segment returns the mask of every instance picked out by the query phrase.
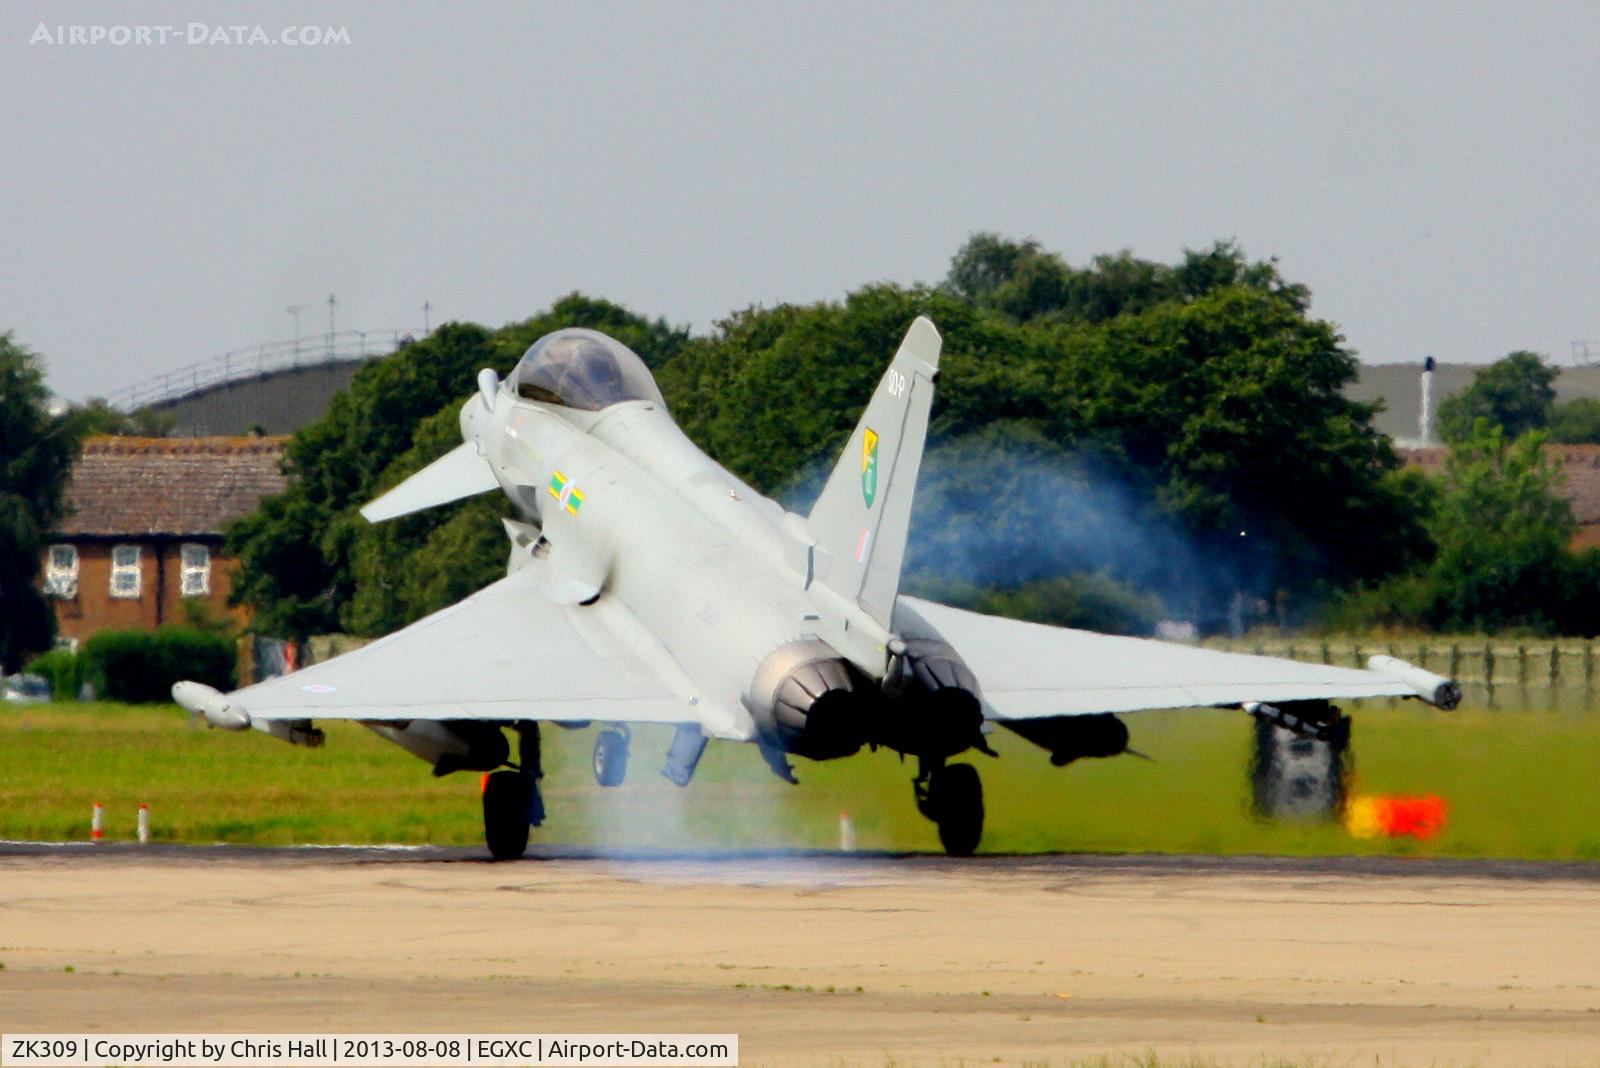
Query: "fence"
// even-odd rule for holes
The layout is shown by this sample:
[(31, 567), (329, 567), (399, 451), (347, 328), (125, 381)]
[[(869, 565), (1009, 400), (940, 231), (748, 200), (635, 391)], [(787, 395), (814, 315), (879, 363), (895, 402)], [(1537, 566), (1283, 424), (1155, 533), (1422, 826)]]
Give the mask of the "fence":
[(272, 342), (240, 348), (168, 373), (158, 375), (113, 394), (108, 400), (115, 407), (129, 411), (172, 400), (230, 382), (312, 365), (358, 361), (390, 353), (407, 340), (423, 334), (400, 328), (376, 330), (351, 330), (309, 338)]
[(1345, 666), (1364, 666), (1368, 657), (1378, 654), (1395, 656), (1459, 682), (1463, 689), (1463, 706), (1514, 709), (1558, 708), (1593, 711), (1600, 705), (1600, 642), (1578, 639), (1509, 641), (1478, 638), (1434, 638), (1403, 640), (1334, 638), (1208, 641), (1206, 647)]

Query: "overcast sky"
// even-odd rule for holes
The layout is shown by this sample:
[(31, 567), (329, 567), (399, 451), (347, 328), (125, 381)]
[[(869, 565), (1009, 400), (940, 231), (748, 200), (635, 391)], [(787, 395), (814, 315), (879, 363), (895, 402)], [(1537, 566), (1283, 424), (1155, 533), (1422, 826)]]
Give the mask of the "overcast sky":
[[(338, 296), (341, 327), (420, 326), (424, 299), (442, 316), (496, 325), (528, 316), (575, 287), (699, 329), (750, 303), (833, 299), (871, 280), (939, 281), (961, 241), (978, 229), (1036, 239), (1075, 263), (1121, 247), (1160, 261), (1228, 237), (1313, 289), (1315, 313), (1337, 323), (1364, 360), (1488, 360), (1525, 346), (1568, 360), (1570, 340), (1600, 334), (1600, 5), (809, 4), (217, 5), (197, 1), (159, 5), (7, 3), (0, 11), (0, 327), (47, 357), (53, 388), (69, 399), (104, 393), (226, 350), (293, 334), (286, 306)], [(190, 24), (342, 28), (350, 43), (327, 46), (189, 44)], [(168, 44), (58, 44), (36, 39), (45, 27), (172, 27)], [(306, 332), (326, 330), (326, 307), (307, 311)]]

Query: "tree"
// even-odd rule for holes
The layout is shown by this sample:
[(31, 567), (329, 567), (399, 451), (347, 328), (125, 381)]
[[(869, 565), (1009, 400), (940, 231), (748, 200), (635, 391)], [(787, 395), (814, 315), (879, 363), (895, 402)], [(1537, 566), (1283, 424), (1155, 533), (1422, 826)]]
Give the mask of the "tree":
[[(1392, 447), (1371, 425), (1372, 410), (1341, 395), (1356, 366), (1332, 326), (1305, 316), (1306, 292), (1226, 246), (1155, 274), (1188, 287), (1143, 310), (1128, 310), (1148, 297), (1123, 300), (1120, 311), (1103, 321), (1026, 320), (956, 294), (983, 290), (1009, 256), (1044, 256), (1030, 245), (992, 249), (941, 290), (869, 285), (838, 303), (745, 310), (688, 344), (659, 374), (669, 403), (687, 433), (712, 455), (765, 492), (776, 492), (802, 511), (846, 439), (911, 317), (928, 313), (945, 337), (938, 392), (908, 566), (986, 585), (1011, 585), (1069, 571), (1099, 571), (1157, 594), (1179, 612), (1205, 611), (1240, 588), (1269, 597), (1281, 588), (1319, 598), (1328, 586), (1405, 568), (1426, 552), (1426, 539), (1400, 480)], [(1101, 280), (1115, 276), (1111, 258), (1098, 262)]]
[(228, 534), (228, 550), (241, 560), (232, 598), (257, 609), (256, 627), (266, 632), (296, 637), (341, 630), (341, 618), (356, 590), (350, 564), (353, 547), (366, 524), (355, 510), (381, 492), (380, 477), (396, 457), (409, 450), (417, 423), (441, 409), (441, 404), (469, 393), (477, 369), (490, 365), (506, 371), (506, 361), (493, 350), (488, 332), (473, 324), (447, 323), (430, 336), (360, 368), (347, 389), (335, 395), (325, 416), (292, 436), (283, 461), (290, 485), (284, 494), (265, 500), (260, 510), (236, 522)]
[(658, 373), (658, 381), (681, 428), (712, 456), (764, 492), (779, 492), (833, 463), (911, 321), (920, 313), (933, 317), (945, 339), (939, 402), (933, 432), (940, 436), (963, 433), (1006, 418), (1043, 416), (1045, 410), (1035, 344), (1021, 328), (942, 291), (874, 284), (847, 295), (845, 302), (746, 310), (718, 323), (710, 338), (696, 339)]
[(1140, 592), (1100, 571), (1040, 579), (1016, 588), (991, 592), (979, 599), (975, 609), (986, 613), (1103, 633), (1149, 636), (1165, 613), (1160, 599), (1151, 594)]
[(1480, 417), (1469, 437), (1453, 444), (1426, 522), (1437, 551), (1426, 566), (1349, 595), (1333, 616), (1339, 626), (1363, 628), (1376, 624), (1489, 632), (1515, 630), (1541, 633), (1594, 634), (1600, 627), (1592, 608), (1600, 594), (1600, 553), (1573, 553), (1568, 547), (1578, 527), (1561, 489), (1563, 478), (1558, 464), (1543, 451), (1544, 436), (1536, 431), (1512, 441), (1501, 427)]
[[(703, 450), (759, 489), (804, 512), (843, 446), (912, 318), (927, 313), (945, 337), (938, 393), (913, 525), (907, 583), (926, 589), (957, 581), (983, 589), (1012, 588), (1066, 575), (1087, 575), (1074, 612), (1112, 605), (1104, 582), (1146, 593), (1186, 615), (1218, 613), (1237, 590), (1268, 598), (1285, 589), (1303, 611), (1337, 584), (1377, 578), (1412, 565), (1428, 553), (1413, 491), (1390, 445), (1371, 425), (1372, 410), (1341, 395), (1356, 366), (1332, 325), (1308, 317), (1308, 292), (1226, 242), (1167, 266), (1117, 253), (1078, 270), (1033, 244), (977, 234), (956, 257), (949, 282), (938, 288), (869, 284), (837, 302), (744, 309), (700, 336), (573, 293), (537, 317), (493, 332), (461, 324), (363, 370), (322, 421), (296, 435), (289, 452), (290, 490), (235, 528), (242, 598), (261, 607), (260, 628), (293, 635), (342, 627), (360, 634), (381, 634), (444, 605), (500, 573), (506, 550), (494, 520), (505, 505), (487, 496), (373, 527), (354, 510), (456, 444), (456, 412), (480, 365), (505, 372), (533, 339), (563, 325), (592, 325), (624, 340), (652, 366), (677, 423)], [(1050, 590), (1059, 607), (1081, 592)]]
[(67, 411), (72, 437), (80, 442), (87, 437), (105, 435), (153, 437), (164, 437), (172, 433), (176, 419), (171, 415), (144, 408), (128, 413), (116, 408), (103, 398), (95, 397), (80, 405), (75, 405)]
[(1552, 442), (1564, 444), (1600, 444), (1600, 399), (1580, 397), (1554, 406), (1549, 423), (1549, 437)]
[(1252, 287), (1233, 286), (1184, 303), (1172, 302), (1110, 321), (1087, 338), (1089, 343), (1058, 366), (1052, 402), (1052, 438), (1097, 450), (1103, 467), (1158, 503), (1163, 513), (1180, 519), (1193, 538), (1192, 557), (1209, 576), (1207, 598), (1231, 587), (1267, 597), (1279, 589), (1316, 596), (1328, 588), (1407, 566), (1426, 548), (1423, 532), (1388, 476), (1400, 465), (1388, 441), (1371, 426), (1372, 408), (1347, 400), (1340, 391), (1355, 375), (1355, 362), (1331, 324), (1306, 318), (1294, 300)]
[(1012, 242), (987, 232), (973, 235), (954, 256), (943, 288), (977, 305), (998, 311), (1017, 322), (1101, 323), (1122, 315), (1142, 312), (1163, 303), (1191, 301), (1223, 288), (1247, 287), (1285, 299), (1303, 314), (1309, 307), (1309, 289), (1280, 277), (1274, 260), (1250, 262), (1236, 243), (1219, 241), (1207, 250), (1187, 250), (1179, 264), (1169, 265), (1138, 258), (1128, 251), (1095, 256), (1087, 268), (1074, 269), (1059, 255), (1045, 251), (1034, 241)]
[(1439, 411), (1439, 428), (1446, 442), (1465, 441), (1473, 435), (1476, 421), (1483, 418), (1501, 428), (1509, 439), (1515, 439), (1532, 430), (1541, 430), (1549, 426), (1555, 397), (1554, 383), (1559, 371), (1545, 364), (1540, 354), (1518, 350), (1478, 371), (1468, 389), (1442, 401)]
[(534, 342), (552, 331), (568, 327), (583, 327), (604, 332), (632, 349), (650, 369), (656, 369), (668, 361), (690, 340), (689, 326), (672, 326), (664, 318), (648, 319), (618, 304), (574, 291), (559, 299), (547, 310), (520, 322), (509, 324), (493, 334), (492, 343), (506, 367), (513, 365)]
[(962, 299), (976, 303), (985, 301), (993, 291), (1014, 278), (1022, 264), (1041, 258), (1045, 255), (1037, 242), (1031, 240), (1023, 242), (1010, 241), (992, 233), (981, 232), (971, 236), (952, 259), (944, 287)]
[[(353, 581), (351, 596), (340, 617), (343, 627), (354, 634), (381, 634), (461, 599), (504, 574), (508, 548), (500, 517), (511, 514), (507, 501), (497, 492), (377, 524), (360, 523), (350, 552), (349, 567)], [(379, 487), (390, 488), (461, 443), (457, 400), (418, 424), (411, 448), (393, 461), (378, 480)]]
[(1431, 528), (1438, 550), (1429, 572), (1436, 598), (1432, 617), (1441, 627), (1493, 630), (1521, 626), (1543, 631), (1566, 628), (1574, 574), (1568, 546), (1577, 529), (1569, 502), (1559, 493), (1563, 480), (1559, 466), (1543, 453), (1544, 435), (1534, 432), (1512, 441), (1504, 428), (1484, 420), (1477, 423), (1471, 437), (1453, 446), (1443, 475), (1443, 493)]
[(54, 631), (54, 615), (39, 586), (40, 553), (62, 510), (72, 456), (72, 438), (67, 422), (48, 413), (49, 396), (38, 357), (6, 333), (0, 333), (0, 663), (14, 670), (27, 654), (48, 648)]

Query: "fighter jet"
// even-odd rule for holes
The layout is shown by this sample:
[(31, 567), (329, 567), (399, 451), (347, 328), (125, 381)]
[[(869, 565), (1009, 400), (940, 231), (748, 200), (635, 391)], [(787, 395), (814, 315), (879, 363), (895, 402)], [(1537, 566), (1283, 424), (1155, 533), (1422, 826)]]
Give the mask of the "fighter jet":
[(943, 344), (933, 322), (919, 317), (911, 325), (813, 506), (804, 515), (784, 510), (708, 457), (678, 428), (643, 361), (617, 340), (588, 329), (563, 329), (536, 341), (504, 382), (486, 368), (460, 414), (463, 444), (361, 509), (373, 523), (499, 489), (520, 518), (503, 520), (509, 544), (507, 575), (469, 598), (354, 652), (226, 694), (190, 681), (175, 685), (174, 698), (217, 728), (260, 730), (298, 745), (322, 744), (316, 720), (355, 720), (431, 764), (436, 776), (464, 770), (488, 773), (482, 798), (486, 843), (495, 859), (518, 858), (542, 818), (540, 724), (600, 725), (592, 766), (601, 787), (624, 780), (632, 724), (667, 724), (675, 728), (662, 773), (686, 787), (710, 739), (753, 744), (778, 777), (797, 782), (790, 757), (829, 761), (881, 746), (915, 759), (914, 800), (951, 855), (974, 853), (985, 819), (980, 778), (964, 752), (992, 753), (985, 734), (1004, 727), (1044, 749), (1054, 764), (1127, 752), (1129, 733), (1117, 714), (1153, 709), (1234, 706), (1303, 735), (1328, 739), (1349, 727), (1333, 700), (1392, 696), (1453, 708), (1461, 694), (1454, 682), (1392, 658), (1374, 657), (1363, 670), (1235, 654), (990, 617), (900, 594), (901, 572)]

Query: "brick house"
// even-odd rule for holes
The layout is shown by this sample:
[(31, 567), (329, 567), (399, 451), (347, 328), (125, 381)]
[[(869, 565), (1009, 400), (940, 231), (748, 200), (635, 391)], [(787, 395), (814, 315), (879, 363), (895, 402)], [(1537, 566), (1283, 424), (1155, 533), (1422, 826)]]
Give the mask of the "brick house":
[(95, 437), (87, 441), (71, 472), (67, 512), (43, 553), (43, 583), (55, 606), (59, 642), (73, 646), (98, 630), (151, 628), (189, 618), (189, 605), (202, 606), (209, 616), (246, 623), (246, 612), (227, 606), (236, 563), (221, 555), (224, 529), (231, 521), (254, 510), (263, 496), (281, 492), (286, 484), (280, 469), (285, 437), (217, 437), (183, 438)]

